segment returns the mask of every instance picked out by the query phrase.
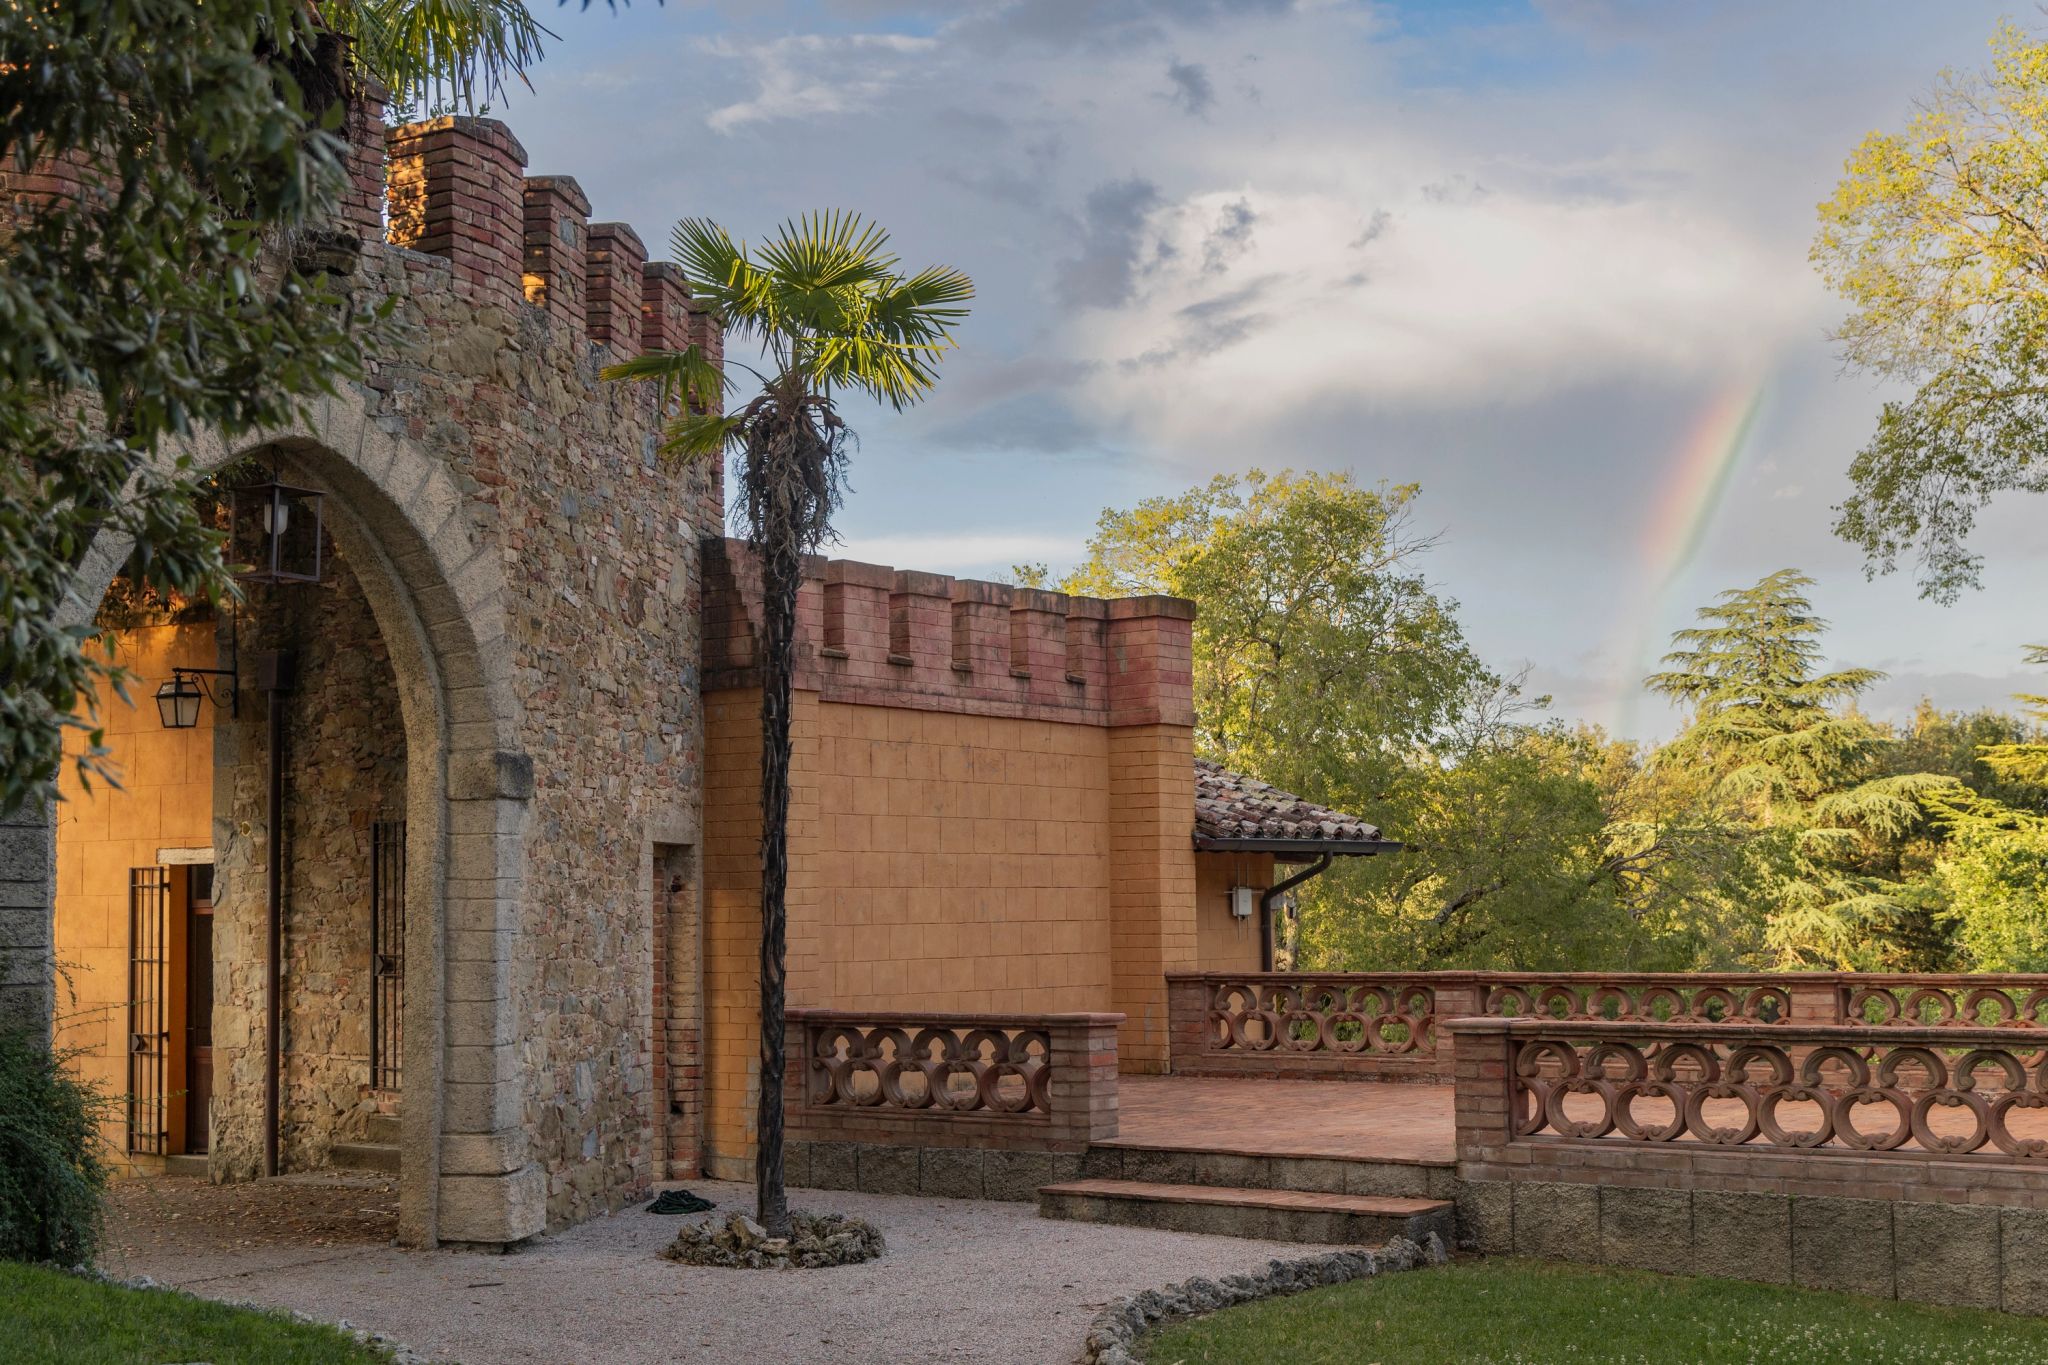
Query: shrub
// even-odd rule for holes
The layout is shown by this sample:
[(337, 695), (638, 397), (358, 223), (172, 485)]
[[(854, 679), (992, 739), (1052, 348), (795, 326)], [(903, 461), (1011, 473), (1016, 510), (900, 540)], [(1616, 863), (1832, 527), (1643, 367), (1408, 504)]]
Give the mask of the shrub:
[(90, 1264), (97, 1249), (101, 1230), (101, 1205), (108, 1174), (98, 1129), (109, 1101), (94, 1087), (78, 1079), (40, 1036), (28, 1030), (0, 1030), (0, 1258), (65, 1265)]

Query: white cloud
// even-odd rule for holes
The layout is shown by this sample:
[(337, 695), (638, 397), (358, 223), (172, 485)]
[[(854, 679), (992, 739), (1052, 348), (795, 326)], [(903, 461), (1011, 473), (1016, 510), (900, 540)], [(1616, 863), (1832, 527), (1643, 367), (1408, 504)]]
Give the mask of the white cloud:
[[(1735, 227), (1675, 198), (1598, 199), (1515, 190), (1444, 192), (1365, 198), (1338, 185), (1280, 190), (1255, 183), (1192, 195), (1153, 209), (1142, 229), (1152, 244), (1128, 306), (1084, 313), (1072, 327), (1078, 357), (1100, 362), (1082, 393), (1093, 412), (1165, 445), (1233, 444), (1291, 412), (1335, 406), (1377, 410), (1509, 402), (1603, 381), (1714, 377), (1736, 358), (1810, 325), (1818, 300), (1802, 261), (1773, 252)], [(1224, 259), (1211, 246), (1221, 216), (1245, 212), (1256, 224)]]
[(869, 108), (890, 93), (909, 60), (934, 49), (935, 39), (893, 34), (819, 35), (807, 34), (750, 42), (711, 38), (700, 45), (710, 55), (746, 63), (757, 86), (751, 98), (714, 109), (706, 121), (715, 132), (728, 133), (747, 124), (775, 120), (815, 119)]

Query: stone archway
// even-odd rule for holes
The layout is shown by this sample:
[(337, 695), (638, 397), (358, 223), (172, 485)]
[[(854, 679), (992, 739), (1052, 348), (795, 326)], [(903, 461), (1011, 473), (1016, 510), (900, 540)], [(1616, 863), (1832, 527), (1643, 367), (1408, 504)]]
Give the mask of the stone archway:
[[(532, 787), (532, 767), (514, 739), (519, 712), (510, 682), (501, 552), (473, 523), (448, 466), (371, 415), (367, 394), (352, 387), (309, 408), (298, 425), (256, 441), (198, 441), (191, 452), (203, 470), (259, 453), (275, 458), (287, 478), (328, 492), (326, 521), (333, 541), (352, 567), (390, 657), (404, 729), (407, 917), (403, 1057), (408, 1083), (401, 1124), (401, 1240), (411, 1244), (515, 1242), (542, 1230), (546, 1183), (529, 1159), (514, 1068), (511, 975), (523, 859), (522, 827)], [(49, 1015), (53, 823), (46, 812), (29, 812), (0, 829), (0, 944), (15, 951), (9, 986), (15, 1008)], [(111, 541), (93, 547), (66, 615), (88, 623), (129, 548)]]

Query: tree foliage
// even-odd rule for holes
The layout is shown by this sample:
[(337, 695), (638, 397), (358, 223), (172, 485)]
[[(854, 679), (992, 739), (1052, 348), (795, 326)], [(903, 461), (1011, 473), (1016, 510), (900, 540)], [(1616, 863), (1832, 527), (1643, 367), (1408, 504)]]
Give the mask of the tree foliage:
[(1456, 603), (1434, 590), (1416, 566), (1432, 541), (1412, 529), (1416, 487), (1360, 488), (1348, 474), (1227, 474), (1181, 496), (1149, 499), (1128, 512), (1104, 511), (1084, 561), (1060, 586), (1100, 597), (1163, 592), (1196, 600), (1194, 687), (1200, 752), (1309, 797), (1371, 806), (1383, 798), (1406, 755), (1450, 726), (1471, 691), (1492, 681), (1456, 625)]
[(1912, 555), (1924, 594), (1947, 602), (1978, 581), (1982, 560), (1967, 548), (1976, 513), (2000, 492), (2048, 490), (2048, 45), (2005, 23), (1992, 38), (1992, 63), (1986, 72), (1944, 76), (1902, 133), (1873, 132), (1851, 155), (1835, 193), (1823, 203), (1811, 258), (1853, 310), (1837, 332), (1847, 362), (1875, 375), (1917, 386), (1911, 398), (1884, 404), (1877, 431), (1850, 467), (1856, 490), (1841, 508), (1836, 531), (1863, 549), (1873, 570), (1888, 572)]
[(201, 428), (232, 438), (285, 423), (301, 402), (357, 372), (365, 317), (351, 313), (318, 272), (298, 267), (294, 241), (328, 214), (344, 184), (338, 107), (320, 105), (341, 88), (342, 48), (298, 0), (249, 0), (201, 5), (171, 0), (38, 0), (0, 8), (0, 167), (17, 175), (51, 163), (71, 167), (87, 192), (26, 207), (0, 237), (0, 591), (0, 810), (45, 791), (59, 766), (66, 727), (88, 731), (79, 761), (88, 777), (102, 772), (97, 721), (73, 713), (115, 669), (86, 645), (92, 603), (76, 603), (78, 568), (97, 536), (134, 542), (133, 576), (186, 597), (217, 592), (222, 572), (219, 538), (194, 509), (195, 469), (177, 446)]
[(1940, 774), (1885, 772), (1881, 760), (1893, 737), (1854, 709), (1855, 698), (1883, 675), (1864, 667), (1820, 672), (1822, 622), (1803, 593), (1813, 580), (1792, 570), (1779, 570), (1746, 589), (1728, 591), (1698, 614), (1704, 624), (1678, 632), (1667, 669), (1647, 679), (1647, 686), (1692, 708), (1687, 728), (1653, 761), (1687, 767), (1707, 778), (1701, 814), (1721, 816), (1751, 830), (1749, 860), (1765, 904), (1765, 942), (1780, 967), (1870, 967), (1873, 937), (1914, 909), (1884, 865), (1886, 851), (1924, 822), (1923, 795), (1954, 783)]

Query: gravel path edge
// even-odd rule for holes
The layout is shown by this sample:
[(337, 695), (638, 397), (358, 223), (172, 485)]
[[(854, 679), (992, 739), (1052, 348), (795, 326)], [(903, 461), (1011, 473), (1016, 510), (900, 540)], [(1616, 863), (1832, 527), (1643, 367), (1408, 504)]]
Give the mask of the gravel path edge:
[(1419, 1243), (1400, 1236), (1378, 1249), (1337, 1250), (1291, 1260), (1273, 1259), (1262, 1272), (1211, 1279), (1199, 1276), (1170, 1286), (1112, 1300), (1094, 1317), (1076, 1365), (1143, 1365), (1139, 1345), (1146, 1333), (1168, 1323), (1268, 1297), (1287, 1295), (1373, 1276), (1444, 1264), (1450, 1259), (1441, 1238), (1432, 1231)]
[(214, 1299), (179, 1286), (164, 1284), (147, 1275), (120, 1277), (91, 1266), (76, 1265), (69, 1267), (51, 1266), (79, 1278), (120, 1288), (177, 1296), (197, 1301), (221, 1305), (302, 1324), (335, 1328), (353, 1339), (356, 1343), (381, 1354), (394, 1365), (431, 1365), (428, 1359), (403, 1343), (382, 1333), (357, 1326), (345, 1319), (330, 1321), (307, 1313), (246, 1300)]

